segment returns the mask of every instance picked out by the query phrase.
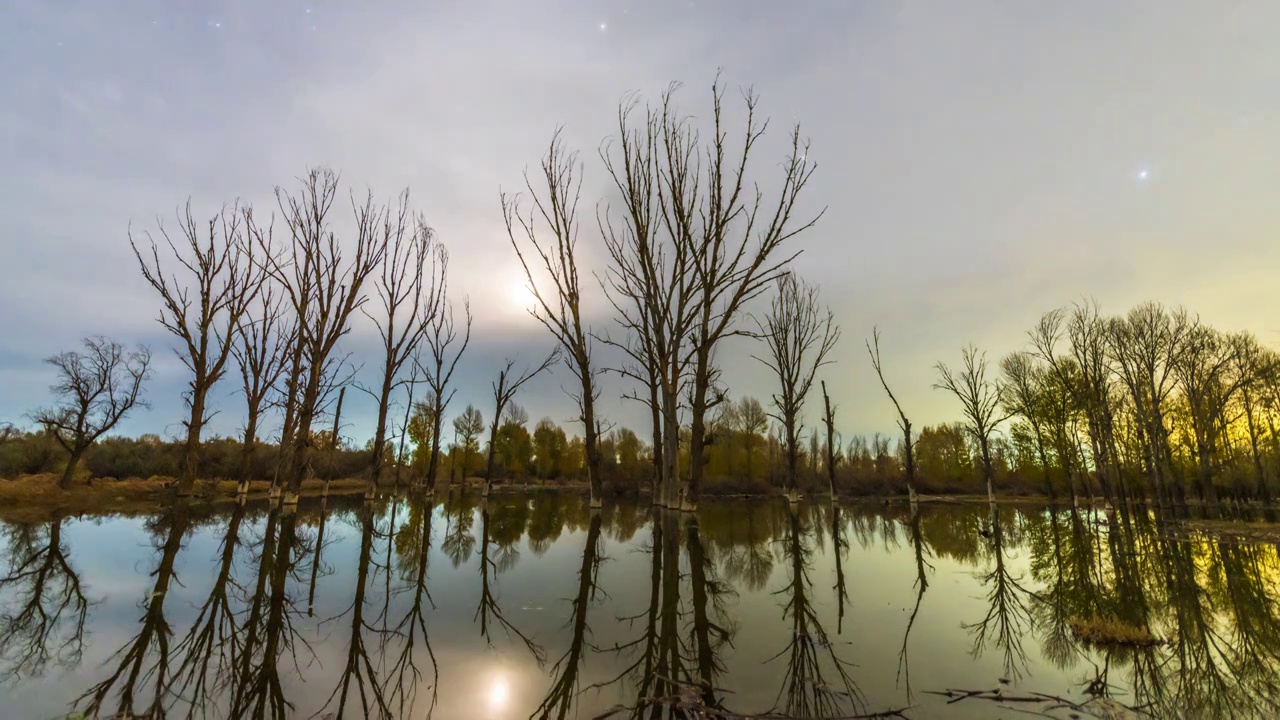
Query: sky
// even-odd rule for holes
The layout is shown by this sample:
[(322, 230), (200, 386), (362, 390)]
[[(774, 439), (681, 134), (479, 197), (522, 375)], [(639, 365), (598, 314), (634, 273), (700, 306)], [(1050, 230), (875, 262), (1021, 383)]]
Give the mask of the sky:
[[(489, 382), (507, 356), (535, 359), (553, 340), (522, 308), (528, 297), (500, 218), (499, 191), (518, 189), (524, 169), (537, 164), (557, 126), (583, 160), (583, 208), (610, 198), (597, 150), (613, 131), (618, 102), (631, 91), (653, 100), (673, 81), (681, 81), (680, 108), (705, 119), (718, 69), (736, 114), (739, 89), (753, 87), (772, 124), (750, 170), (766, 188), (779, 172), (789, 125), (799, 122), (818, 167), (800, 205), (808, 213), (826, 212), (814, 228), (796, 238), (796, 271), (819, 286), (844, 333), (824, 370), (844, 435), (894, 430), (894, 414), (867, 361), (864, 340), (878, 324), (889, 381), (916, 427), (956, 419), (958, 404), (934, 387), (937, 361), (957, 362), (966, 342), (997, 358), (1024, 346), (1026, 332), (1043, 312), (1091, 296), (1112, 314), (1146, 300), (1185, 305), (1224, 330), (1252, 329), (1267, 345), (1280, 345), (1280, 242), (1280, 51), (1273, 42), (1280, 6), (1273, 2), (884, 2), (728, 0), (671, 1), (291, 0), (215, 2), (7, 0), (0, 10), (0, 420), (26, 424), (26, 413), (50, 402), (47, 358), (92, 333), (152, 346), (156, 360), (147, 395), (152, 405), (118, 427), (124, 434), (181, 432), (183, 371), (128, 246), (129, 231), (153, 230), (189, 198), (198, 217), (236, 199), (273, 210), (272, 190), (321, 165), (340, 170), (345, 185), (389, 199), (405, 188), (452, 254), (453, 298), (470, 297), (476, 322), (454, 410), (474, 402), (488, 417)], [(774, 386), (748, 340), (733, 340), (717, 354), (731, 395), (767, 399)], [(532, 382), (516, 399), (531, 415), (566, 423), (573, 417), (564, 368)], [(644, 409), (619, 398), (630, 387), (611, 376), (603, 389), (603, 412), (619, 425), (647, 428)], [(236, 432), (244, 403), (230, 378), (214, 388), (214, 433)], [(373, 433), (374, 402), (349, 392), (343, 434), (361, 445)], [(377, 361), (377, 334), (358, 316), (343, 348), (370, 370)], [(583, 269), (604, 270), (600, 238), (583, 226)], [(610, 310), (597, 293), (587, 314), (595, 329), (611, 328)]]

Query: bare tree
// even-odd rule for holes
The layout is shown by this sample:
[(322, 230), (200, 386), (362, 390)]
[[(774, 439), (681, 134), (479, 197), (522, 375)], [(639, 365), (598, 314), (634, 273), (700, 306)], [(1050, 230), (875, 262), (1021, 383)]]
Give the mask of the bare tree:
[[(491, 383), (495, 402), (495, 409), (490, 426), (490, 433), (483, 498), (487, 498), (491, 490), (495, 468), (495, 459), (498, 431), (502, 421), (504, 410), (521, 387), (536, 376), (545, 371), (560, 358), (560, 346), (557, 346), (537, 367), (526, 367), (518, 371), (513, 370), (516, 360), (507, 359), (496, 380)], [(464, 427), (468, 432), (482, 423), (468, 421)], [(479, 412), (475, 411), (474, 420), (479, 421)], [(465, 412), (461, 419), (469, 417)], [(475, 410), (469, 407), (468, 411)]]
[[(541, 179), (545, 186), (545, 196), (540, 195), (526, 171), (525, 181), (533, 206), (527, 215), (521, 215), (520, 196), (510, 197), (502, 193), (501, 200), (508, 237), (519, 258), (537, 305), (528, 311), (549, 330), (563, 349), (563, 359), (577, 380), (577, 387), (568, 393), (576, 401), (584, 428), (584, 442), (592, 507), (602, 507), (603, 495), (595, 406), (600, 394), (598, 379), (600, 368), (592, 363), (593, 337), (589, 327), (585, 328), (580, 307), (582, 294), (577, 261), (577, 208), (581, 186), (581, 166), (576, 153), (563, 150), (558, 129), (541, 164)], [(526, 243), (537, 257), (533, 267), (520, 247)], [(551, 237), (539, 237), (538, 222), (546, 226)], [(494, 428), (499, 420), (495, 415)]]
[(987, 365), (985, 353), (981, 353), (970, 344), (962, 350), (962, 366), (957, 375), (941, 361), (935, 366), (939, 374), (939, 382), (933, 387), (951, 392), (961, 403), (966, 422), (965, 427), (979, 447), (989, 501), (994, 503), (994, 476), (990, 447), (991, 436), (996, 426), (1006, 418), (1000, 415), (1001, 393), (999, 387), (986, 377)]
[(225, 372), (238, 325), (262, 285), (262, 273), (251, 257), (256, 244), (245, 237), (260, 235), (250, 206), (224, 207), (218, 215), (208, 221), (204, 233), (194, 220), (189, 201), (178, 217), (180, 239), (175, 240), (161, 222), (158, 230), (177, 267), (161, 261), (159, 245), (150, 232), (145, 233), (150, 252), (141, 251), (131, 232), (129, 241), (145, 280), (158, 292), (163, 305), (157, 321), (180, 341), (180, 348), (175, 352), (191, 374), (185, 397), (189, 410), (177, 493), (189, 496), (197, 479), (202, 430), (210, 418), (207, 407), (208, 393)]
[(457, 438), (461, 440), (461, 448), (463, 453), (461, 471), (463, 487), (465, 487), (467, 474), (469, 467), (470, 454), (476, 443), (477, 438), (484, 428), (484, 424), (481, 413), (473, 405), (468, 405), (462, 414), (454, 419), (453, 425)]
[(434, 234), (423, 216), (410, 217), (407, 189), (400, 197), (395, 209), (382, 214), (379, 241), (386, 249), (380, 275), (373, 282), (379, 305), (375, 316), (362, 307), (362, 312), (374, 322), (382, 341), (383, 357), (381, 381), (375, 396), (378, 406), (371, 470), (366, 495), (371, 497), (382, 477), (388, 433), (388, 417), (392, 394), (407, 383), (401, 372), (412, 358), (432, 323), (442, 297), (435, 286), (442, 276), (428, 269), (431, 262), (439, 257), (433, 250)]
[[(1068, 391), (1074, 405), (1084, 416), (1095, 473), (1105, 496), (1109, 498), (1113, 495), (1112, 479), (1117, 481), (1116, 489), (1123, 497), (1122, 476), (1117, 473), (1114, 430), (1113, 374), (1108, 363), (1105, 324), (1095, 302), (1074, 305), (1069, 316), (1061, 308), (1045, 314), (1029, 334), (1034, 354), (1044, 362)], [(1064, 356), (1057, 355), (1057, 345), (1065, 333), (1071, 352)]]
[[(714, 351), (722, 339), (740, 332), (735, 327), (743, 306), (769, 286), (800, 251), (784, 251), (787, 241), (815, 225), (824, 210), (807, 220), (795, 220), (796, 205), (817, 166), (808, 161), (809, 143), (801, 137), (798, 123), (793, 128), (775, 200), (767, 201), (759, 185), (747, 181), (748, 160), (756, 143), (767, 131), (768, 121), (756, 123), (757, 95), (748, 88), (743, 94), (746, 118), (741, 131), (741, 146), (730, 149), (722, 114), (723, 89), (718, 78), (711, 88), (713, 133), (711, 144), (701, 148), (707, 165), (669, 167), (672, 175), (692, 173), (694, 204), (700, 227), (686, 223), (693, 236), (691, 253), (695, 288), (695, 318), (689, 339), (692, 368), (690, 400), (690, 477), (682, 510), (695, 508), (705, 464), (707, 413), (723, 399), (723, 393), (713, 391), (717, 372), (713, 363)], [(695, 133), (691, 144), (700, 145)]]
[(1030, 354), (1023, 351), (1009, 355), (1002, 359), (1001, 366), (1005, 381), (1002, 399), (1005, 409), (1009, 416), (1020, 415), (1027, 421), (1031, 428), (1037, 454), (1042, 469), (1044, 486), (1049, 499), (1053, 501), (1055, 494), (1051, 479), (1043, 414), (1043, 390), (1047, 377), (1047, 370), (1037, 364)]
[(634, 362), (619, 369), (620, 374), (645, 384), (648, 396), (629, 395), (651, 408), (655, 470), (653, 500), (658, 506), (678, 506), (677, 487), (680, 393), (687, 374), (688, 358), (681, 345), (693, 325), (694, 289), (692, 262), (692, 211), (697, 178), (689, 173), (697, 164), (696, 148), (685, 119), (677, 116), (670, 105), (677, 86), (673, 84), (663, 95), (660, 109), (646, 108), (643, 123), (634, 121), (639, 102), (634, 96), (623, 100), (618, 109), (618, 159), (609, 156), (614, 144), (603, 145), (599, 154), (623, 200), (622, 218), (615, 224), (608, 208), (597, 212), (598, 222), (611, 262), (601, 282), (618, 320), (630, 337), (625, 341), (603, 340), (623, 351)]
[(283, 373), (289, 350), (296, 339), (297, 331), (295, 320), (285, 317), (282, 299), (273, 285), (268, 285), (261, 293), (257, 306), (258, 317), (242, 316), (231, 351), (237, 362), (242, 382), (242, 390), (246, 399), (246, 416), (238, 481), (238, 495), (247, 493), (253, 470), (253, 459), (257, 448), (259, 424), (270, 394)]
[(363, 284), (382, 263), (388, 249), (378, 230), (388, 210), (375, 207), (370, 194), (362, 205), (352, 201), (356, 229), (354, 247), (348, 251), (332, 227), (330, 213), (340, 177), (329, 169), (313, 169), (300, 182), (301, 188), (295, 195), (277, 187), (276, 199), (290, 231), (290, 241), (283, 254), (268, 246), (263, 263), (266, 270), (283, 288), (298, 321), (298, 337), (292, 353), (286, 423), (282, 446), (293, 445), (281, 452), (285, 458), (286, 504), (294, 505), (303, 481), (312, 475), (312, 424), (323, 408), (324, 399), (333, 386), (340, 359), (333, 354), (338, 341), (349, 332), (351, 315), (367, 301)]
[(439, 464), (441, 430), (445, 412), (456, 391), (452, 386), (453, 374), (469, 343), (472, 321), (469, 300), (464, 300), (464, 314), (465, 322), (460, 335), (454, 319), (452, 302), (448, 298), (447, 274), (449, 259), (447, 249), (441, 244), (436, 244), (435, 276), (430, 286), (435, 292), (427, 304), (435, 309), (424, 335), (428, 352), (427, 365), (423, 366), (418, 359), (419, 368), (429, 389), (428, 398), (424, 403), (431, 423), (431, 447), (425, 481), (430, 492), (435, 489)]
[(799, 436), (802, 426), (801, 411), (818, 369), (830, 362), (827, 358), (839, 337), (840, 331), (829, 308), (824, 314), (819, 302), (817, 288), (804, 282), (792, 273), (784, 273), (778, 280), (778, 290), (772, 301), (769, 313), (763, 319), (755, 318), (757, 335), (765, 341), (769, 351), (767, 356), (753, 356), (773, 371), (779, 382), (780, 390), (772, 396), (776, 412), (771, 415), (782, 425), (787, 453), (787, 496), (792, 503), (798, 501), (797, 463), (799, 450)]
[(136, 406), (148, 406), (141, 396), (143, 384), (149, 376), (151, 353), (144, 345), (128, 353), (124, 346), (101, 336), (86, 338), (82, 341), (85, 352), (68, 351), (46, 358), (45, 362), (53, 366), (58, 374), (58, 381), (50, 388), (62, 400), (54, 407), (37, 411), (32, 419), (44, 427), (70, 455), (58, 484), (63, 490), (69, 487), (84, 452), (104, 434), (113, 428)]
[(1214, 478), (1214, 464), (1224, 439), (1225, 429), (1221, 418), (1225, 409), (1235, 396), (1251, 379), (1249, 375), (1239, 373), (1237, 359), (1245, 342), (1245, 335), (1227, 335), (1197, 322), (1189, 329), (1183, 346), (1174, 361), (1174, 369), (1183, 390), (1194, 447), (1198, 482), (1203, 501), (1211, 508), (1217, 507), (1218, 499)]
[(909, 498), (912, 503), (917, 502), (917, 493), (915, 485), (914, 441), (911, 424), (900, 404), (890, 389), (884, 377), (879, 345), (879, 334), (878, 327), (873, 327), (873, 338), (866, 345), (871, 361), (884, 390), (894, 405), (898, 415), (898, 425), (903, 435), (903, 442), (904, 460), (906, 480)]
[(826, 431), (826, 468), (828, 476), (830, 498), (834, 504), (838, 499), (838, 492), (836, 482), (836, 469), (838, 458), (838, 445), (834, 428), (836, 407), (831, 404), (824, 380), (821, 384), (824, 404), (823, 420)]
[(1144, 303), (1130, 310), (1125, 318), (1113, 318), (1108, 321), (1106, 338), (1113, 367), (1128, 391), (1140, 424), (1152, 486), (1161, 502), (1172, 500), (1173, 468), (1165, 419), (1166, 403), (1176, 387), (1174, 361), (1184, 343), (1192, 323), (1186, 311), (1179, 308), (1170, 312), (1157, 303)]

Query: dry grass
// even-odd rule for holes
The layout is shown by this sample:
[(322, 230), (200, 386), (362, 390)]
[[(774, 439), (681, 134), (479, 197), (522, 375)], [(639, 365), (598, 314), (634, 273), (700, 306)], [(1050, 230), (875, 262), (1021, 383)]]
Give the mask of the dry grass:
[[(0, 520), (12, 522), (37, 522), (46, 520), (54, 511), (65, 515), (94, 514), (139, 514), (155, 510), (169, 494), (173, 478), (163, 477), (117, 479), (113, 478), (76, 479), (67, 490), (60, 489), (57, 484), (58, 476), (50, 474), (20, 476), (15, 479), (0, 479)], [(205, 480), (198, 483), (195, 492), (204, 500), (214, 502), (233, 501), (237, 486), (234, 480)], [(364, 491), (366, 481), (358, 478), (333, 480), (329, 486), (331, 496)], [(319, 496), (324, 484), (322, 479), (303, 483), (301, 496)], [(249, 498), (265, 497), (270, 485), (265, 480), (251, 483)]]
[(1155, 636), (1146, 628), (1113, 618), (1091, 617), (1093, 618), (1072, 618), (1069, 623), (1073, 634), (1080, 640), (1099, 646), (1120, 646), (1143, 647), (1159, 644), (1161, 640)]

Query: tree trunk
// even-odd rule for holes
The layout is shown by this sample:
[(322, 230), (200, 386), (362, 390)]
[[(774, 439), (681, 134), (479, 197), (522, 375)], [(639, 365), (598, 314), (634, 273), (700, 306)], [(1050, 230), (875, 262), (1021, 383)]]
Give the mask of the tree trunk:
[(433, 409), (432, 445), (428, 463), (426, 482), (429, 492), (434, 493), (436, 489), (437, 474), (439, 465), (440, 435), (442, 424), (442, 408), (437, 404)]
[(661, 505), (662, 479), (664, 466), (663, 461), (664, 454), (663, 449), (662, 418), (659, 400), (657, 382), (650, 384), (650, 402), (652, 425), (652, 465), (651, 494), (652, 504)]
[(83, 447), (72, 450), (69, 456), (65, 467), (63, 473), (58, 482), (58, 487), (63, 490), (69, 489), (85, 449)]
[(252, 463), (256, 448), (256, 431), (258, 419), (257, 412), (251, 411), (248, 415), (243, 439), (239, 471), (237, 494), (241, 496), (248, 494), (252, 472)]
[(384, 463), (384, 455), (386, 444), (387, 421), (389, 412), (389, 405), (393, 379), (390, 372), (385, 372), (380, 394), (377, 421), (373, 446), (373, 456), (371, 464), (371, 471), (370, 486), (375, 487), (381, 480)]
[(686, 511), (696, 510), (705, 460), (705, 432), (706, 397), (709, 383), (707, 362), (700, 352), (695, 371), (694, 390), (691, 404), (690, 467), (688, 484), (681, 503), (681, 510)]
[(662, 390), (663, 422), (663, 445), (662, 500), (661, 507), (678, 508), (678, 457), (679, 449), (678, 399), (675, 383), (665, 383)]
[(199, 470), (199, 457), (206, 398), (206, 392), (202, 387), (202, 383), (198, 378), (192, 385), (191, 409), (183, 452), (183, 456), (178, 484), (178, 495), (184, 497), (192, 494)]
[[(599, 449), (599, 442), (595, 418), (593, 393), (595, 389), (592, 387), (591, 376), (584, 373), (582, 383), (582, 403), (583, 419), (585, 428), (584, 439), (587, 469), (590, 488), (590, 507), (596, 509), (603, 507), (603, 493), (601, 471), (601, 457)], [(578, 368), (585, 368), (588, 364), (580, 359)]]
[(495, 418), (491, 426), (490, 438), (486, 464), (486, 471), (482, 494), (485, 499), (489, 496), (493, 480), (495, 469), (495, 463), (496, 447), (499, 419), (502, 409), (500, 404), (497, 409), (498, 414)]
[(993, 472), (992, 462), (990, 456), (989, 443), (986, 437), (980, 438), (980, 447), (989, 503), (995, 504)]
[(785, 421), (787, 465), (787, 498), (790, 503), (795, 503), (799, 500), (798, 485), (798, 442), (794, 428), (795, 422), (794, 417), (790, 417)]

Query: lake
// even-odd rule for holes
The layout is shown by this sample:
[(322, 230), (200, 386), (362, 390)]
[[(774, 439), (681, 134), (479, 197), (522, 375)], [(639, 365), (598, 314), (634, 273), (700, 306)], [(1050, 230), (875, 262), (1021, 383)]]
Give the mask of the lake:
[[(593, 514), (582, 497), (547, 492), (495, 495), (483, 506), (478, 495), (456, 491), (447, 497), (386, 496), (367, 506), (358, 498), (305, 499), (294, 513), (265, 504), (176, 507), (145, 516), (55, 517), (42, 523), (4, 523), (0, 612), (0, 717), (11, 718), (118, 717), (329, 717), (454, 718), (601, 717), (722, 717), (721, 712), (797, 717), (845, 717), (903, 709), (908, 718), (1084, 717), (1043, 693), (1091, 709), (1129, 705), (1157, 717), (1274, 717), (1280, 707), (1280, 577), (1276, 545), (1195, 533), (1153, 511), (1115, 512), (1025, 505), (941, 504), (904, 505), (705, 501), (695, 517), (622, 501)], [(1161, 645), (1092, 647), (1076, 639), (1071, 620), (1104, 617), (1151, 631)], [(948, 690), (1001, 692), (956, 699)]]

